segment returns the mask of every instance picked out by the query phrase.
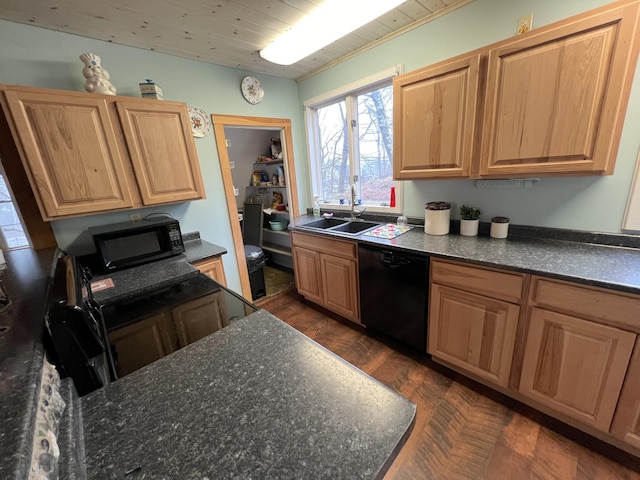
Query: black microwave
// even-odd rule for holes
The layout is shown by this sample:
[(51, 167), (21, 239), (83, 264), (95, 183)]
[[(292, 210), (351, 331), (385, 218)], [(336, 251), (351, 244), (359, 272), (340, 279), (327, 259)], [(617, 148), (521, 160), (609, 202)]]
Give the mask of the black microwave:
[(89, 228), (97, 251), (97, 255), (103, 270), (107, 272), (118, 270), (180, 254), (185, 251), (179, 223), (175, 218), (161, 217), (132, 222), (126, 222)]

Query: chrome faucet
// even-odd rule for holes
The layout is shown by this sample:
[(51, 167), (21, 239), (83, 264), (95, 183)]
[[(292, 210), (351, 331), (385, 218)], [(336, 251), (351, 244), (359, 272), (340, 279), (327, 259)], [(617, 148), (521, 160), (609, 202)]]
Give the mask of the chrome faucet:
[(357, 195), (356, 184), (352, 183), (350, 189), (351, 187), (351, 215), (350, 217), (352, 221), (363, 214), (366, 209), (366, 207), (364, 207), (360, 210), (355, 210), (356, 200)]

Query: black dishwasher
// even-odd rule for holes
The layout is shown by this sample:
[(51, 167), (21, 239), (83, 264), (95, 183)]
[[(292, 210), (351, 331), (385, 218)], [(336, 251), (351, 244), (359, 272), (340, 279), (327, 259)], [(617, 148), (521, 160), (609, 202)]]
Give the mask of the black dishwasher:
[(358, 250), (359, 262), (361, 322), (368, 327), (423, 352), (426, 352), (426, 335), (428, 300), (428, 273), (429, 261), (428, 257), (405, 253), (387, 248), (360, 244)]

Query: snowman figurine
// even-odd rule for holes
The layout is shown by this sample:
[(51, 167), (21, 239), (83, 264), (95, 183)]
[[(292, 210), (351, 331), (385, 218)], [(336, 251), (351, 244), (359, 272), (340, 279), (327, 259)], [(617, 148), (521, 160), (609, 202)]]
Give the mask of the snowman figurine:
[(83, 74), (86, 79), (84, 87), (87, 92), (111, 95), (116, 95), (116, 89), (109, 80), (110, 76), (107, 70), (102, 67), (100, 57), (92, 53), (84, 53), (79, 57), (85, 65), (83, 69)]

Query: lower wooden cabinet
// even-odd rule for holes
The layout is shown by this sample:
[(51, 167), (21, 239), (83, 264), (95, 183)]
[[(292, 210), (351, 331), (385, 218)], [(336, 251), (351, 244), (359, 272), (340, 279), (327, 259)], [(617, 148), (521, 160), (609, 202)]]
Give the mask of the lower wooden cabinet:
[(117, 375), (121, 377), (130, 373), (167, 355), (175, 350), (173, 337), (170, 329), (171, 318), (169, 312), (162, 312), (113, 331), (109, 333), (109, 339), (115, 359)]
[(306, 298), (354, 322), (360, 322), (357, 246), (356, 242), (341, 240), (296, 232), (292, 232), (292, 252), (294, 264), (294, 274), (298, 292)]
[(640, 309), (640, 295), (633, 294), (560, 280), (447, 260), (431, 259), (430, 292), (427, 350), (434, 360), (601, 439), (640, 458), (640, 325), (638, 321)]
[(634, 448), (640, 453), (640, 340), (636, 337), (636, 343), (629, 366), (626, 377), (620, 396), (611, 428), (611, 434), (616, 438), (624, 442)]
[(178, 347), (181, 348), (223, 328), (228, 325), (228, 316), (222, 290), (215, 293), (175, 307), (171, 312), (178, 340)]
[(428, 352), (434, 357), (440, 359), (503, 387), (508, 385), (519, 312), (519, 307), (509, 303), (434, 284), (431, 290), (430, 316), (428, 342)]
[(193, 266), (197, 268), (202, 273), (222, 285), (226, 287), (227, 286), (226, 279), (222, 257), (218, 256), (211, 259), (207, 259), (193, 263)]
[(294, 272), (297, 291), (306, 298), (316, 303), (324, 304), (324, 297), (320, 253), (300, 247), (293, 248)]
[(608, 433), (637, 335), (623, 330), (540, 308), (533, 308), (529, 318), (529, 328), (526, 343), (519, 390), (522, 394), (561, 413)]
[(109, 339), (116, 363), (116, 370), (119, 377), (126, 375), (214, 332), (228, 325), (228, 315), (223, 290), (213, 293), (182, 304), (169, 310), (161, 312), (109, 332)]
[(501, 387), (508, 387), (520, 310), (519, 306), (527, 276), (520, 274), (489, 269), (438, 260), (431, 260), (431, 277), (427, 350), (435, 360), (439, 360), (450, 366)]

